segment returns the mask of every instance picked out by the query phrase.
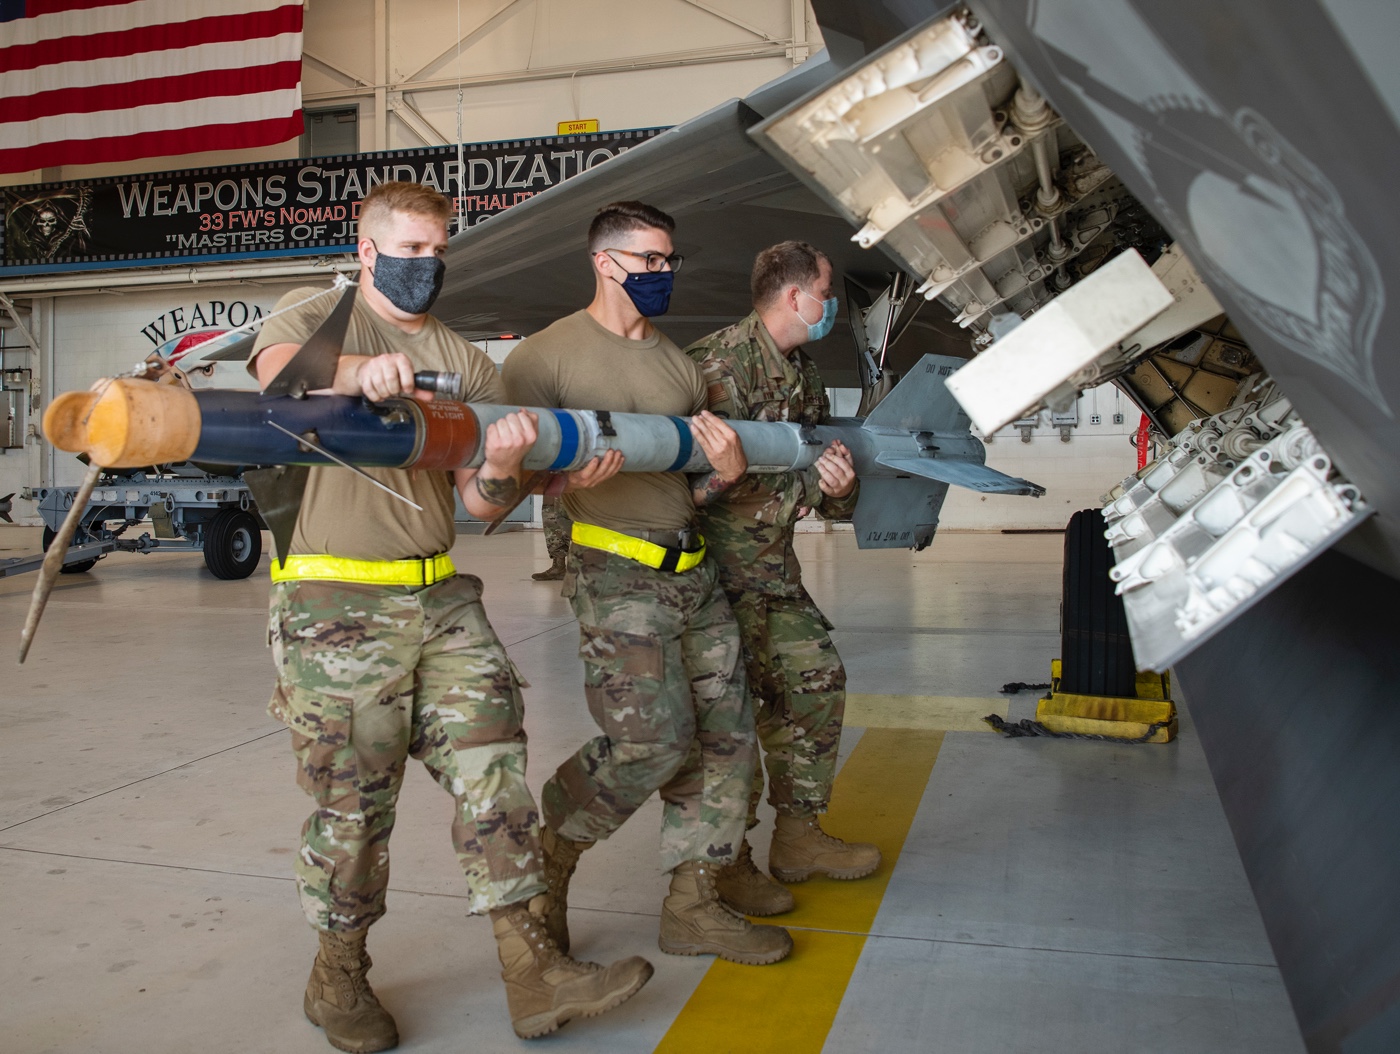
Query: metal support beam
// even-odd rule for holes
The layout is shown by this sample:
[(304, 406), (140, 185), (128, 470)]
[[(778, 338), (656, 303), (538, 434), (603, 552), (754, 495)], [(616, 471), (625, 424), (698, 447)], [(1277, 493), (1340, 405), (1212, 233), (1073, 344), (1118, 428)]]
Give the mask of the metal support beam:
[[(688, 5), (703, 11), (712, 16), (741, 29), (765, 41), (771, 41), (775, 39), (768, 33), (724, 11), (718, 9), (703, 0), (682, 0)], [(796, 0), (798, 4), (804, 0)]]
[(356, 87), (370, 87), (369, 82), (345, 69), (303, 48), (302, 54), (304, 59), (309, 60), (327, 71), (348, 81)]
[(811, 52), (807, 28), (808, 0), (790, 0), (790, 18), (792, 42), (791, 57), (794, 66), (799, 65), (809, 57)]
[(537, 68), (460, 78), (440, 78), (424, 81), (408, 81), (392, 85), (378, 85), (340, 91), (304, 93), (303, 102), (324, 103), (372, 95), (376, 97), (391, 90), (407, 93), (465, 88), (648, 70), (674, 68), (685, 66), (743, 61), (787, 56), (791, 42), (783, 40), (706, 49), (697, 49), (629, 58), (611, 59), (586, 64)]
[(3, 293), (0, 293), (0, 305), (11, 318), (17, 331), (30, 350), (38, 354), (40, 349), (32, 334), (23, 320), (18, 309), (11, 298)]
[(507, 0), (494, 13), (430, 61), (409, 76), (408, 81), (413, 82), (420, 78), (436, 72), (444, 64), (476, 44), (493, 32), (517, 13), (523, 5), (534, 0)]
[(374, 132), (375, 136), (373, 150), (388, 150), (387, 124), (388, 112), (387, 102), (388, 60), (388, 0), (374, 0), (374, 42), (375, 84), (372, 90), (375, 101)]
[(399, 92), (391, 92), (388, 96), (388, 105), (391, 112), (426, 146), (439, 146), (449, 144), (450, 140), (443, 136), (421, 112)]
[[(57, 276), (41, 275), (4, 280), (0, 301), (8, 302), (10, 297), (48, 296), (112, 291), (133, 287), (160, 287), (177, 288), (209, 282), (245, 282), (261, 280), (282, 280), (306, 276), (330, 276), (336, 273), (356, 273), (361, 267), (357, 260), (308, 257), (302, 261), (266, 262), (150, 270), (142, 269), (133, 273), (92, 272)], [(40, 350), (31, 335), (31, 347)]]

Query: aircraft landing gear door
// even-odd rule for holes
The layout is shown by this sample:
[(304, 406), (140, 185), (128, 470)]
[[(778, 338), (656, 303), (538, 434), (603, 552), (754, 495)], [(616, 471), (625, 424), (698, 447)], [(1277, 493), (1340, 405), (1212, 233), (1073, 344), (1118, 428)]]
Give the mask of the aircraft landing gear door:
[(912, 277), (910, 295), (941, 300), (973, 341), (985, 334), (993, 315), (1011, 313), (1025, 317), (1067, 285), (1095, 254), (1113, 247), (1105, 238), (1125, 196), (1122, 185), (1018, 74), (969, 13), (928, 22), (876, 52), (839, 81), (804, 98), (753, 128), (749, 134), (858, 229), (854, 240), (864, 248), (878, 248)]

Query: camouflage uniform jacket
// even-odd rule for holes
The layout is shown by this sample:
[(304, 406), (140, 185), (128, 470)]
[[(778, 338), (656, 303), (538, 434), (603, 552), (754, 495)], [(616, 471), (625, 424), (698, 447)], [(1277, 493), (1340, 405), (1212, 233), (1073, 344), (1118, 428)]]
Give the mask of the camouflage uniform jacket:
[[(746, 591), (791, 598), (805, 597), (799, 564), (793, 550), (794, 525), (802, 508), (811, 507), (826, 519), (849, 518), (855, 506), (860, 486), (844, 499), (829, 498), (819, 490), (819, 474), (814, 467), (802, 471), (770, 474), (749, 474), (700, 511), (701, 527), (717, 562), (725, 592)], [(703, 370), (707, 386), (709, 411), (734, 420), (779, 421), (818, 424), (829, 419), (829, 401), (816, 366), (799, 347), (790, 358), (780, 353), (756, 311), (736, 324), (700, 340), (685, 350)]]

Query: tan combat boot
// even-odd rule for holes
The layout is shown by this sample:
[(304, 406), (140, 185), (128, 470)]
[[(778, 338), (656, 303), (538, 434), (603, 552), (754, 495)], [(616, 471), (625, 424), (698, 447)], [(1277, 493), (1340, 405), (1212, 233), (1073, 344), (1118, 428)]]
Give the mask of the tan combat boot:
[(576, 961), (560, 951), (546, 932), (543, 914), (548, 897), (538, 896), (530, 901), (492, 910), (491, 914), (513, 1028), (519, 1037), (527, 1040), (553, 1032), (575, 1016), (594, 1017), (616, 1007), (640, 990), (653, 975), (653, 965), (636, 955), (606, 967), (596, 963)]
[(550, 568), (543, 571), (532, 574), (532, 581), (558, 581), (564, 578), (566, 570), (565, 558), (562, 554), (553, 558)]
[(540, 843), (542, 848), (545, 878), (549, 894), (545, 922), (549, 936), (565, 955), (570, 951), (570, 937), (567, 924), (567, 901), (570, 881), (582, 853), (595, 843), (572, 841), (559, 835), (549, 827), (542, 827)]
[(365, 948), (366, 931), (339, 933), (320, 931), (320, 951), (315, 960), (304, 997), (304, 1012), (308, 1019), (324, 1029), (327, 1040), (335, 1048), (355, 1054), (383, 1051), (397, 1046), (399, 1040), (394, 1019), (379, 1003), (365, 977), (373, 963)]
[(816, 874), (825, 874), (832, 878), (846, 880), (862, 878), (874, 872), (880, 864), (881, 856), (876, 845), (865, 843), (849, 843), (823, 832), (817, 816), (797, 817), (778, 814), (769, 854), (769, 870), (774, 877), (787, 884), (804, 881)]
[(794, 946), (787, 929), (777, 926), (755, 925), (723, 904), (716, 889), (714, 865), (698, 861), (687, 861), (673, 869), (669, 895), (664, 899), (660, 925), (659, 948), (668, 954), (685, 955), (715, 954), (723, 959), (740, 964), (759, 965), (775, 963), (787, 957)]
[(764, 917), (791, 911), (795, 905), (793, 894), (782, 885), (757, 869), (753, 862), (749, 843), (744, 839), (735, 862), (721, 867), (716, 874), (716, 887), (723, 903), (744, 915)]

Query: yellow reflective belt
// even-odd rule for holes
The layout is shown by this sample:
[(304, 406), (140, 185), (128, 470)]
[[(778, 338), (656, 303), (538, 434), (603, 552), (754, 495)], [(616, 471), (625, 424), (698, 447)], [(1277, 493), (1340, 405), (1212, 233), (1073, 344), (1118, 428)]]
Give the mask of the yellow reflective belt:
[(703, 562), (706, 550), (703, 537), (698, 551), (690, 552), (668, 548), (648, 541), (593, 525), (575, 521), (572, 526), (572, 540), (582, 546), (605, 551), (631, 559), (654, 569), (677, 572), (688, 571)]
[(448, 553), (428, 558), (387, 561), (360, 560), (319, 554), (290, 555), (282, 565), (274, 558), (271, 564), (271, 577), (274, 582), (293, 580), (326, 580), (378, 585), (423, 586), (431, 585), (456, 575), (455, 567)]

